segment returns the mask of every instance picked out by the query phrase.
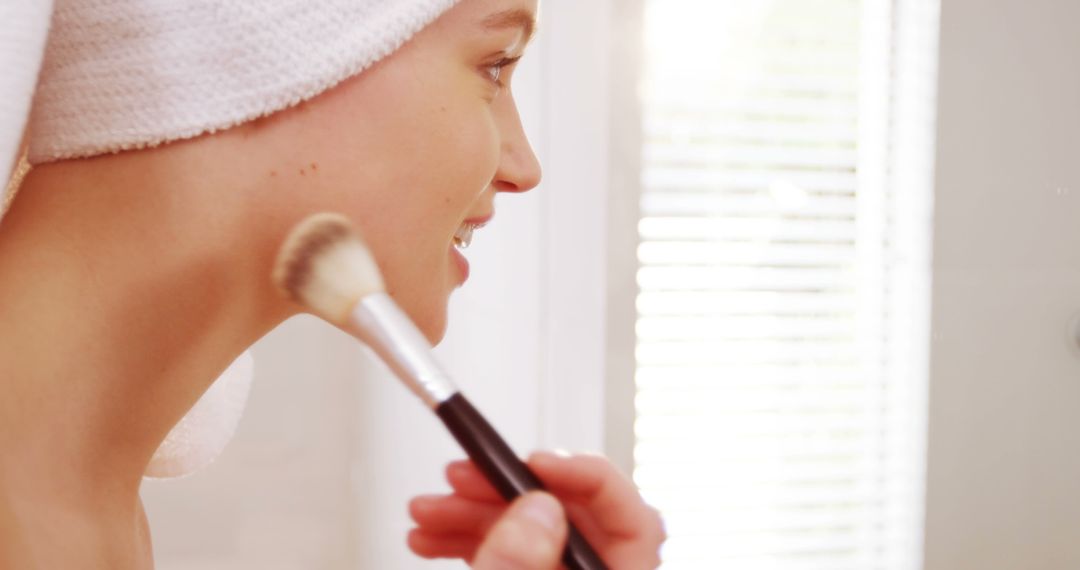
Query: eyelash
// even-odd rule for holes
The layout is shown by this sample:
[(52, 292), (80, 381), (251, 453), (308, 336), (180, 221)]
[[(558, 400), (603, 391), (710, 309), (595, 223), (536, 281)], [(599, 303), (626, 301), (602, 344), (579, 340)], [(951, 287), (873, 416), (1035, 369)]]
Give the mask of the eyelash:
[(522, 57), (509, 58), (504, 58), (496, 62), (485, 67), (485, 69), (488, 73), (489, 79), (499, 87), (505, 87), (505, 85), (501, 79), (501, 73), (503, 68), (510, 66), (519, 61)]

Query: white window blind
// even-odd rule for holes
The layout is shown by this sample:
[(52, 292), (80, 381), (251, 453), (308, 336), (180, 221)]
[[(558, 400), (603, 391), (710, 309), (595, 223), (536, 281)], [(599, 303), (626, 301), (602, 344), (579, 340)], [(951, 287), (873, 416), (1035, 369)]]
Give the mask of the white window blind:
[(641, 94), (643, 147), (639, 222), (634, 477), (648, 500), (662, 510), (670, 537), (662, 552), (666, 568), (913, 570), (920, 566), (928, 298), (928, 245), (937, 5), (928, 0), (644, 0), (645, 56)]

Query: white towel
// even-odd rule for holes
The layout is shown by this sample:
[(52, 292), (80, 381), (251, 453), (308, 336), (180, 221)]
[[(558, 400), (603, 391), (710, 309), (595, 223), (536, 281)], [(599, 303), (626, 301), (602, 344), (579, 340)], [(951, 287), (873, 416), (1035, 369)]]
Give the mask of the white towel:
[(55, 13), (31, 121), (30, 162), (34, 163), (146, 147), (224, 129), (288, 107), (320, 93), (382, 59), (453, 4), (452, 0), (191, 0), (56, 0)]
[[(441, 0), (91, 0), (45, 0), (0, 1), (0, 153), (0, 181), (9, 177), (30, 111), (28, 145), (31, 164), (150, 147), (224, 129), (273, 113), (314, 97), (387, 56), (458, 1)], [(251, 355), (245, 352), (210, 388), (167, 437), (151, 460), (146, 476), (180, 477), (208, 465), (223, 449), (235, 431), (247, 399), (253, 372)]]
[(254, 361), (250, 351), (245, 351), (210, 387), (197, 402), (171, 430), (155, 452), (143, 476), (151, 478), (172, 478), (186, 476), (207, 466), (220, 455), (235, 433), (246, 405), (254, 372)]

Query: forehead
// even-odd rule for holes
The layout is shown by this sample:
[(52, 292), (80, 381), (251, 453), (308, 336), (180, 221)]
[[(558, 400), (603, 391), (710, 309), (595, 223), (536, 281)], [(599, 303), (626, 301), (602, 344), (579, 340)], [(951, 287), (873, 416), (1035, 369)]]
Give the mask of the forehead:
[(523, 35), (524, 42), (530, 39), (536, 27), (538, 0), (462, 0), (443, 16), (439, 24), (459, 33), (476, 34), (519, 30)]

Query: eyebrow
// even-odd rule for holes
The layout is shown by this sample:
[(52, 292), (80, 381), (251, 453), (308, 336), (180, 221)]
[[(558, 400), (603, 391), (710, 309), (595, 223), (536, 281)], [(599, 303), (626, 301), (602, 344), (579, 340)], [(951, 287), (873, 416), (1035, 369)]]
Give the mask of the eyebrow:
[(490, 30), (498, 30), (516, 27), (520, 27), (524, 34), (522, 45), (528, 44), (534, 34), (536, 27), (536, 19), (533, 13), (524, 9), (512, 9), (493, 14), (487, 17), (481, 22), (484, 27)]

